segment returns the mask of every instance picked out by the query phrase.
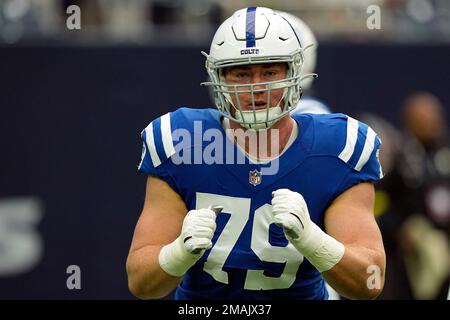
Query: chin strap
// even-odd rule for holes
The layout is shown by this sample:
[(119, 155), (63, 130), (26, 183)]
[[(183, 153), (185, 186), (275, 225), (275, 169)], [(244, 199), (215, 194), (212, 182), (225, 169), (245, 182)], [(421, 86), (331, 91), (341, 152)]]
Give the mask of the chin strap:
[[(270, 121), (272, 119), (276, 119), (282, 112), (281, 107), (278, 105), (269, 109), (269, 114), (267, 118), (267, 110), (267, 109), (243, 111), (236, 111), (235, 118), (239, 121), (241, 125), (249, 129), (253, 129), (257, 130), (262, 129), (267, 129), (274, 125), (279, 119)], [(269, 120), (268, 122), (263, 122), (268, 118)], [(254, 123), (255, 117), (257, 123)]]

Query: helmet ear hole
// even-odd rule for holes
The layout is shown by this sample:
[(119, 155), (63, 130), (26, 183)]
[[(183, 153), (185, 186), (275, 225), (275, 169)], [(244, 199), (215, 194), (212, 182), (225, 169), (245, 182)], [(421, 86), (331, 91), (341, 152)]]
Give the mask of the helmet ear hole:
[(300, 68), (303, 63), (303, 59), (301, 53), (299, 53), (294, 56), (293, 63), (294, 67)]

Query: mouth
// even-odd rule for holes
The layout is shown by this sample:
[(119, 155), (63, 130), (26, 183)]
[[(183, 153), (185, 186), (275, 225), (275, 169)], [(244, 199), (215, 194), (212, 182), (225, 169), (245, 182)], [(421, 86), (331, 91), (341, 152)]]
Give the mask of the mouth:
[[(255, 110), (265, 109), (267, 105), (265, 101), (264, 102), (262, 101), (255, 101)], [(248, 110), (252, 110), (253, 109), (252, 104), (253, 103), (251, 103), (247, 105)]]

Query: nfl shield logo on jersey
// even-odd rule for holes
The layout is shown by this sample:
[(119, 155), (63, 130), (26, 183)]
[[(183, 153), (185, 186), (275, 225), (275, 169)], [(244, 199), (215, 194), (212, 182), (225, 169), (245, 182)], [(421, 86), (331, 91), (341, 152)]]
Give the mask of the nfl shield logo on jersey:
[(249, 172), (249, 183), (255, 186), (260, 184), (262, 179), (262, 174), (258, 170), (254, 170)]

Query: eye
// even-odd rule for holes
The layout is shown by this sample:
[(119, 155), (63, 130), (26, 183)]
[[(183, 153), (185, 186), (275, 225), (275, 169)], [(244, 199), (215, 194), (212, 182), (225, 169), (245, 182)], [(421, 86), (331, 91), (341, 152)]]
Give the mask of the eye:
[(250, 75), (251, 74), (247, 71), (243, 70), (236, 70), (230, 74), (232, 76), (230, 77), (232, 81), (245, 81), (249, 79)]
[(237, 73), (236, 74), (236, 78), (244, 78), (248, 77), (248, 73), (244, 72), (239, 72)]
[(273, 78), (278, 76), (278, 72), (274, 70), (268, 70), (265, 72), (265, 76), (269, 78)]

